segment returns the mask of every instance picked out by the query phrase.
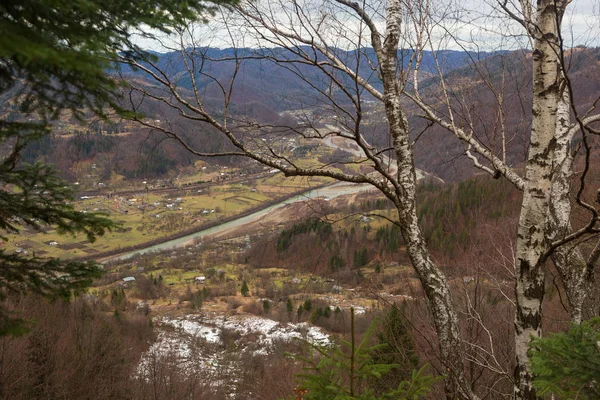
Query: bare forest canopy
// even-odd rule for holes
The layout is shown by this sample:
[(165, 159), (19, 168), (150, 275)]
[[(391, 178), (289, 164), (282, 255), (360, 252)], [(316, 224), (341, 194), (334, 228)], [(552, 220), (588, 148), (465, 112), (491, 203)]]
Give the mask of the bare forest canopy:
[[(107, 121), (91, 118), (86, 125), (76, 126), (68, 117), (55, 124), (55, 135), (44, 137), (26, 149), (23, 160), (27, 162), (42, 160), (55, 164), (66, 177), (74, 179), (76, 166), (83, 162), (96, 163), (104, 180), (114, 172), (129, 178), (148, 178), (164, 176), (167, 172), (191, 165), (198, 159), (173, 140), (166, 140), (162, 134), (121, 120)], [(326, 87), (327, 83), (315, 74), (309, 84), (298, 76), (310, 76), (311, 72), (286, 69), (265, 57), (256, 57), (256, 49), (226, 49), (200, 48), (193, 51), (200, 67), (195, 82), (208, 107), (219, 108), (222, 104), (222, 93), (217, 83), (228, 85), (237, 62), (241, 63), (234, 85), (230, 108), (231, 114), (267, 123), (285, 123), (291, 112), (310, 112), (326, 122), (336, 114), (324, 106), (311, 85)], [(467, 52), (446, 50), (438, 53), (437, 57), (449, 87), (453, 89), (450, 94), (463, 109), (469, 109), (477, 127), (491, 138), (498, 129), (494, 113), (488, 111), (496, 107), (494, 95), (489, 88), (490, 81), (504, 89), (506, 121), (505, 129), (513, 135), (507, 149), (507, 161), (514, 166), (521, 165), (527, 152), (531, 102), (531, 52), (525, 50), (506, 52)], [(460, 157), (464, 152), (464, 145), (436, 124), (418, 138), (426, 145), (415, 147), (416, 166), (447, 181), (459, 181), (478, 172), (466, 157)], [(209, 153), (228, 150), (227, 142), (212, 129), (181, 118), (170, 108), (155, 102), (144, 102), (139, 110), (146, 118), (169, 124), (195, 148), (202, 148)], [(569, 69), (577, 95), (576, 104), (583, 110), (589, 108), (600, 88), (600, 48), (575, 48), (567, 52)], [(192, 82), (179, 52), (153, 53), (156, 65), (192, 96)], [(364, 100), (374, 108), (364, 120), (374, 145), (384, 146), (389, 139), (384, 112), (365, 93)], [(421, 91), (432, 100), (441, 95), (436, 74), (434, 55), (425, 50), (421, 67), (422, 76)], [(150, 88), (152, 84), (144, 73), (123, 65), (114, 74), (126, 79), (133, 79)], [(361, 58), (359, 73), (376, 87), (380, 84), (373, 62), (367, 58)], [(417, 109), (407, 103), (409, 121), (417, 134), (428, 126)], [(402, 66), (407, 69), (413, 52), (408, 49), (397, 52)], [(279, 59), (294, 56), (281, 47), (266, 51)], [(357, 52), (337, 50), (341, 59), (349, 63), (356, 59)], [(229, 158), (220, 158), (221, 163), (240, 162)], [(10, 117), (18, 120), (18, 113), (9, 110)], [(374, 57), (371, 50), (365, 49), (361, 53)]]

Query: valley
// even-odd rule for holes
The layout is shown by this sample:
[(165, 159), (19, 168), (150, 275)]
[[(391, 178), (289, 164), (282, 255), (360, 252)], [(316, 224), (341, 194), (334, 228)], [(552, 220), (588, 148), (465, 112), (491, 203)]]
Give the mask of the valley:
[(0, 22), (8, 34), (0, 36), (0, 253), (0, 400), (279, 400), (488, 399), (597, 398), (600, 360), (600, 286), (596, 277), (600, 256), (600, 50), (574, 36), (568, 48), (568, 1), (509, 2), (494, 6), (439, 2), (257, 1), (216, 0), (109, 2), (95, 0), (56, 2), (23, 0), (0, 5)]

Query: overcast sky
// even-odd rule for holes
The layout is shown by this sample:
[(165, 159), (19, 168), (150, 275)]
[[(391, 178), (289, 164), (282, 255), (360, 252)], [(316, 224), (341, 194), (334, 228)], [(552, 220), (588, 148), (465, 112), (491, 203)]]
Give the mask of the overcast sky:
[[(507, 49), (527, 47), (527, 40), (522, 35), (522, 29), (503, 14), (490, 12), (493, 0), (482, 1), (476, 0), (448, 0), (442, 1), (434, 0), (431, 2), (445, 13), (452, 8), (466, 11), (461, 12), (459, 18), (443, 17), (434, 32), (437, 38), (445, 36), (445, 40), (440, 40), (436, 47), (449, 49), (490, 50), (502, 48)], [(600, 0), (573, 0), (569, 6), (563, 22), (563, 33), (566, 47), (579, 45), (600, 46), (600, 16), (599, 6)], [(194, 34), (197, 40), (197, 45), (221, 48), (231, 47), (231, 43), (227, 38), (231, 36), (223, 27), (221, 15), (217, 14), (209, 24), (197, 27)], [(253, 47), (257, 45), (248, 35), (244, 35), (239, 29), (232, 35), (237, 37), (237, 47)], [(158, 42), (140, 38), (135, 41), (146, 49), (157, 51), (165, 51), (164, 47)], [(304, 0), (313, 6), (327, 3), (327, 0)], [(352, 30), (352, 22), (349, 18), (345, 27)], [(174, 46), (173, 40), (163, 38), (164, 42)], [(446, 32), (452, 32), (453, 39), (447, 37)], [(378, 25), (383, 26), (383, 21), (380, 17)], [(267, 3), (270, 0), (258, 0)]]

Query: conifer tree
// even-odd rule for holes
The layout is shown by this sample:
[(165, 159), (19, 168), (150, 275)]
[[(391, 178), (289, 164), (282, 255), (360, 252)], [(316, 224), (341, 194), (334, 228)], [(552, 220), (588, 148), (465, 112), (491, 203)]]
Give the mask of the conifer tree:
[(589, 400), (600, 398), (600, 318), (595, 318), (578, 325), (574, 323), (566, 333), (551, 334), (547, 337), (535, 339), (530, 346), (532, 370), (535, 376), (533, 384), (541, 397), (552, 394), (557, 398)]
[[(21, 154), (27, 145), (51, 133), (51, 124), (67, 111), (80, 120), (92, 114), (105, 119), (110, 108), (123, 115), (125, 111), (118, 106), (117, 83), (108, 73), (118, 55), (140, 50), (132, 40), (132, 34), (140, 28), (168, 33), (176, 26), (187, 20), (202, 18), (202, 12), (210, 11), (202, 0), (139, 0), (126, 2), (107, 0), (73, 0), (66, 2), (46, 0), (8, 0), (0, 3), (0, 94), (3, 106), (0, 112), (0, 193), (0, 239), (3, 243), (23, 229), (42, 230), (51, 225), (61, 234), (84, 233), (91, 242), (115, 226), (110, 220), (99, 214), (77, 212), (71, 203), (74, 193), (50, 166), (37, 162), (31, 166), (20, 162)], [(65, 261), (7, 250), (5, 245), (0, 252), (0, 302), (11, 293), (36, 293), (47, 296), (68, 298), (86, 287), (101, 274), (101, 269), (93, 262)], [(23, 333), (25, 324), (0, 305), (0, 335)], [(212, 3), (220, 3), (228, 0), (217, 0)]]
[(249, 295), (249, 288), (247, 282), (244, 280), (242, 284), (241, 291), (241, 295), (245, 297), (248, 297)]
[(351, 308), (351, 336), (350, 341), (341, 340), (341, 346), (334, 346), (324, 347), (313, 344), (309, 344), (314, 353), (312, 358), (295, 357), (304, 362), (304, 373), (297, 375), (298, 385), (297, 392), (301, 394), (305, 400), (323, 400), (328, 399), (351, 400), (415, 399), (423, 398), (428, 395), (437, 379), (425, 373), (426, 367), (412, 371), (406, 379), (402, 379), (397, 382), (395, 387), (390, 387), (378, 394), (370, 383), (373, 379), (377, 379), (391, 372), (398, 364), (375, 361), (371, 355), (386, 345), (382, 344), (371, 346), (370, 341), (377, 324), (377, 320), (370, 326), (360, 342), (356, 338), (354, 324), (354, 310)]
[(419, 363), (419, 359), (416, 353), (414, 343), (405, 322), (404, 306), (393, 305), (384, 317), (376, 334), (378, 343), (384, 346), (376, 347), (371, 355), (374, 361), (379, 364), (394, 364), (393, 369), (378, 378), (373, 380), (372, 385), (377, 391), (384, 391), (396, 387), (403, 380), (410, 379), (412, 371), (418, 367)]

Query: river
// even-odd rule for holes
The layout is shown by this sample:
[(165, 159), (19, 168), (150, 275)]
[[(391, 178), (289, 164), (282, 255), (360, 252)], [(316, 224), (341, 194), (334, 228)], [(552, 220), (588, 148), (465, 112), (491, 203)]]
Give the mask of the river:
[[(181, 247), (187, 245), (197, 239), (201, 239), (208, 236), (221, 234), (229, 230), (243, 226), (257, 221), (264, 216), (289, 204), (321, 197), (331, 199), (339, 196), (357, 193), (361, 191), (372, 189), (373, 186), (366, 184), (351, 184), (343, 182), (338, 182), (325, 187), (308, 191), (243, 217), (175, 239), (112, 257), (108, 258), (103, 262), (128, 259), (138, 254), (143, 254), (149, 252), (167, 250), (176, 247)], [(365, 154), (356, 145), (346, 141), (344, 144), (338, 143), (333, 139), (341, 139), (331, 136), (327, 136), (323, 142), (324, 144), (335, 149), (342, 149), (349, 152), (355, 156), (362, 158)], [(392, 174), (395, 170), (395, 166), (388, 157), (384, 155), (379, 155), (384, 163), (390, 165), (389, 169)], [(443, 182), (441, 179), (417, 169), (416, 172), (418, 180), (428, 177), (436, 178)], [(336, 128), (329, 125), (325, 127), (331, 130), (335, 130)]]
[(138, 254), (171, 249), (175, 247), (182, 247), (196, 239), (201, 239), (205, 237), (223, 233), (231, 229), (240, 227), (257, 221), (264, 216), (272, 212), (289, 204), (319, 198), (331, 199), (343, 195), (353, 194), (374, 188), (370, 185), (366, 184), (351, 184), (342, 182), (338, 182), (328, 186), (308, 191), (285, 200), (243, 217), (175, 239), (141, 249), (136, 250), (108, 258), (104, 262), (128, 259)]

